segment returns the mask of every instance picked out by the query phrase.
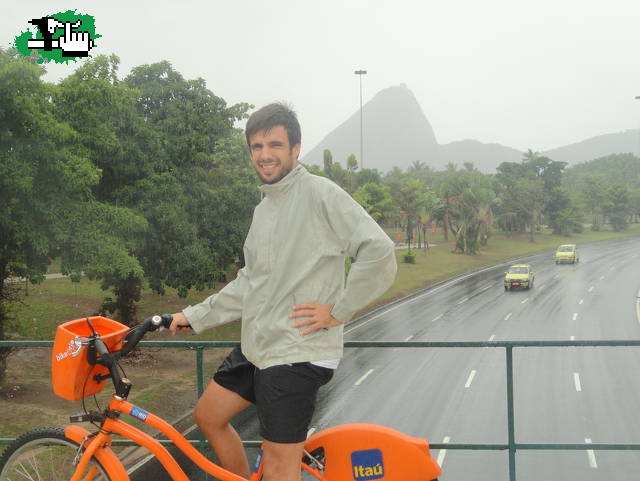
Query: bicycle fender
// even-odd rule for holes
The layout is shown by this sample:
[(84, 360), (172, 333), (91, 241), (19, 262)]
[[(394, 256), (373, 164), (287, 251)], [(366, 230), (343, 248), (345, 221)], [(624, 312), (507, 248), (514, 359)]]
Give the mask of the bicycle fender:
[(370, 480), (411, 481), (424, 481), (436, 479), (441, 473), (441, 468), (431, 456), (427, 440), (410, 436), (387, 427), (370, 424), (345, 424), (328, 428), (317, 432), (305, 441), (305, 450), (310, 453), (319, 448), (323, 449), (326, 457), (324, 475), (328, 479), (334, 479), (362, 481)]
[[(98, 460), (107, 473), (111, 481), (130, 481), (130, 479), (120, 460), (117, 455), (113, 452), (109, 446), (101, 446), (96, 449), (94, 455)], [(81, 445), (85, 437), (91, 433), (81, 426), (71, 425), (64, 428), (65, 436)]]

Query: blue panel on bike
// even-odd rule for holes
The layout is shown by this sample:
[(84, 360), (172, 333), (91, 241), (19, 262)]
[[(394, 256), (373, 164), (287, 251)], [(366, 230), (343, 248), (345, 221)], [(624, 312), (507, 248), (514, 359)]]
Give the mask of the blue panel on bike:
[(260, 448), (258, 451), (258, 455), (256, 459), (254, 467), (252, 472), (255, 473), (258, 471), (260, 465), (261, 459), (262, 461), (263, 452)]
[(384, 467), (382, 453), (379, 449), (356, 451), (351, 453), (352, 470), (353, 476), (356, 481), (364, 481), (384, 478)]
[(133, 417), (134, 417), (144, 422), (146, 420), (149, 413), (146, 411), (136, 406), (133, 406), (129, 414)]

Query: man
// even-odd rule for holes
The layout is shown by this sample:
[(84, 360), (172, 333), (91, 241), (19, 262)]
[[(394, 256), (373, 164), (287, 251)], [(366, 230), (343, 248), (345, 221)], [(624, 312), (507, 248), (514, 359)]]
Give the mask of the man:
[[(253, 165), (262, 182), (263, 199), (256, 208), (244, 247), (245, 266), (239, 271), (236, 279), (201, 303), (173, 315), (172, 334), (189, 324), (197, 331), (242, 318), (241, 349), (235, 349), (224, 361), (196, 405), (194, 417), (225, 468), (245, 478), (249, 477), (248, 461), (238, 435), (229, 421), (252, 402), (256, 405), (264, 444), (264, 480), (269, 481), (299, 481), (303, 447), (319, 387), (329, 381), (342, 355), (344, 326), (357, 311), (386, 291), (394, 279), (397, 267), (392, 242), (371, 217), (345, 192), (330, 180), (310, 174), (297, 161), (301, 146), (300, 128), (295, 113), (282, 104), (270, 104), (252, 114), (245, 127)], [(348, 256), (353, 260), (345, 286), (345, 260)]]

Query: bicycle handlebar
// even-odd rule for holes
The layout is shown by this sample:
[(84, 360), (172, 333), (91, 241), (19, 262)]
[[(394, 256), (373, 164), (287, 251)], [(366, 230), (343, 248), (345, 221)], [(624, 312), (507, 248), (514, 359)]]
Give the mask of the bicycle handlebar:
[(173, 319), (172, 314), (164, 314), (162, 315), (157, 315), (151, 316), (145, 319), (142, 324), (132, 329), (124, 338), (124, 344), (121, 350), (119, 351), (120, 357), (125, 356), (134, 349), (139, 342), (144, 336), (148, 332), (154, 331), (160, 327), (169, 328)]
[(95, 381), (100, 382), (106, 377), (111, 377), (116, 390), (116, 394), (122, 398), (126, 398), (131, 387), (130, 380), (122, 378), (118, 370), (113, 368), (118, 361), (132, 351), (147, 332), (153, 331), (161, 327), (169, 328), (174, 317), (170, 314), (164, 314), (162, 315), (155, 315), (147, 318), (140, 324), (129, 331), (126, 335), (123, 341), (123, 347), (119, 350), (110, 352), (105, 344), (100, 337), (95, 332), (89, 321), (89, 325), (94, 333), (91, 337), (89, 342), (87, 360), (92, 365), (99, 364), (105, 366), (110, 371), (108, 376), (97, 375), (93, 377)]
[(137, 345), (147, 332), (154, 331), (160, 327), (169, 328), (173, 319), (171, 314), (149, 316), (140, 324), (131, 329), (124, 338), (123, 343), (123, 347), (119, 350), (110, 352), (104, 342), (96, 335), (92, 336), (90, 344), (93, 344), (94, 348), (90, 347), (90, 352), (88, 360), (90, 364), (100, 364), (110, 368), (121, 358), (130, 353)]

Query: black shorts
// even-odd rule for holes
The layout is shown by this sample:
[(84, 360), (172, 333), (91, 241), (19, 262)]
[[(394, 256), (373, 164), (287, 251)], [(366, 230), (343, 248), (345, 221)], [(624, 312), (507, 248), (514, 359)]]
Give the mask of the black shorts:
[(305, 441), (315, 406), (315, 402), (318, 389), (332, 378), (334, 370), (303, 362), (275, 366), (260, 370), (245, 358), (238, 346), (225, 359), (213, 377), (218, 384), (235, 393), (256, 406), (260, 425), (260, 435), (266, 440), (277, 443), (298, 443)]

